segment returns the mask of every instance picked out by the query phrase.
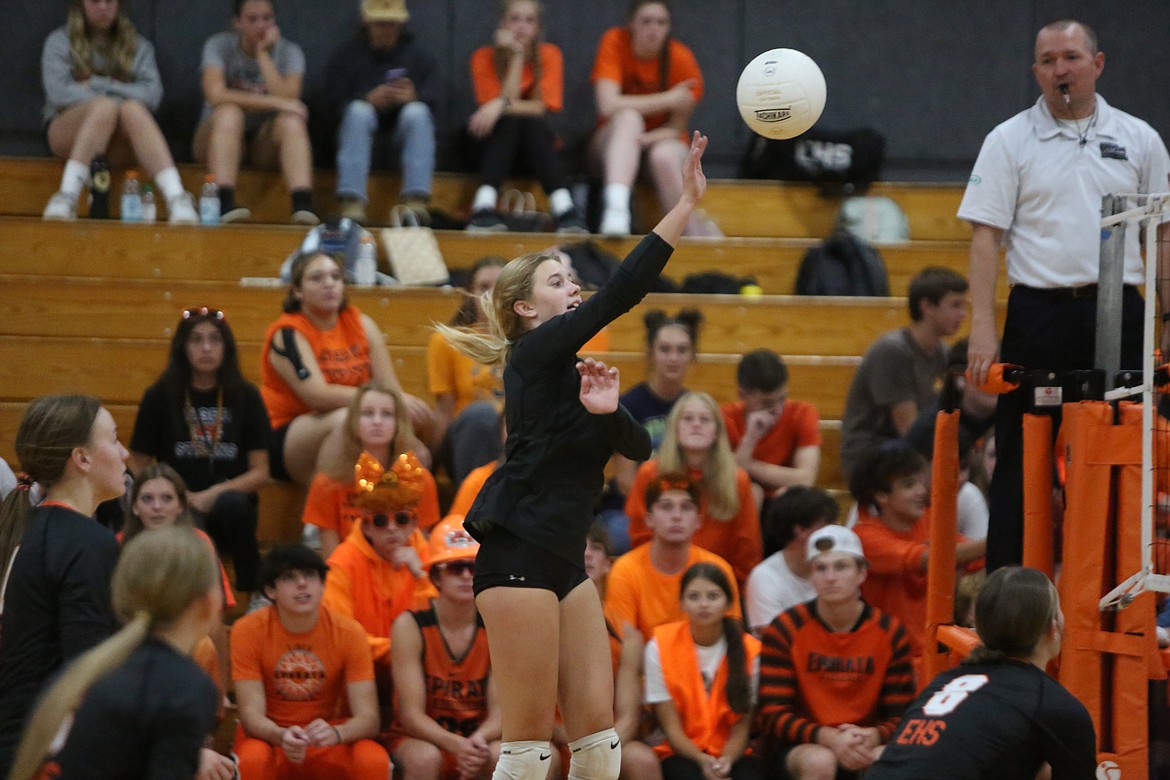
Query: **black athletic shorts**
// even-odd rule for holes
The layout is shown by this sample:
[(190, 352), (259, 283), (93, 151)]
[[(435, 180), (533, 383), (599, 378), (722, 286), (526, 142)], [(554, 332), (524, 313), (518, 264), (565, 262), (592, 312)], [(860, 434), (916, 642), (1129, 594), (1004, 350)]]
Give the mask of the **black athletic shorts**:
[(284, 457), (284, 447), (291, 422), (277, 428), (273, 429), (269, 444), (269, 464), (270, 476), (274, 479), (287, 482), (293, 481), (285, 466)]
[(476, 595), (492, 587), (514, 587), (546, 589), (552, 591), (561, 601), (576, 587), (588, 578), (582, 565), (574, 565), (519, 537), (499, 525), (492, 525), (483, 538), (475, 561), (474, 588)]

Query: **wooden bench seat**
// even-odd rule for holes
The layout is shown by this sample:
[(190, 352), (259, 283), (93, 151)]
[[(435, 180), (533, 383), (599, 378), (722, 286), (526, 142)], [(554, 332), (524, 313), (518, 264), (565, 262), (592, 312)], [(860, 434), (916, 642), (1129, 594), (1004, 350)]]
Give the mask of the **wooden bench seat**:
[[(258, 343), (279, 312), (284, 290), (242, 286), (228, 282), (194, 282), (68, 278), (0, 274), (0, 335), (168, 339), (183, 307), (209, 305), (225, 311), (237, 340)], [(646, 348), (642, 314), (652, 308), (673, 313), (684, 307), (697, 307), (705, 314), (699, 349), (712, 353), (741, 353), (764, 346), (785, 355), (861, 355), (877, 336), (908, 321), (904, 300), (889, 298), (817, 298), (778, 296), (747, 298), (740, 296), (651, 294), (644, 302), (609, 326), (611, 350), (634, 353)], [(425, 347), (432, 333), (431, 322), (446, 322), (459, 304), (461, 293), (450, 289), (404, 287), (396, 288), (350, 288), (348, 300), (379, 322), (389, 345)]]
[[(711, 180), (703, 206), (728, 236), (825, 238), (831, 231), (840, 200), (820, 196), (814, 185), (746, 180)], [(963, 191), (962, 184), (902, 184), (878, 182), (871, 189), (871, 194), (890, 196), (907, 213), (913, 240), (968, 240), (971, 228), (955, 216)], [(7, 185), (0, 190), (0, 215), (37, 216), (58, 186), (63, 163), (55, 159), (0, 157), (0, 179)], [(237, 201), (250, 207), (257, 223), (285, 224), (290, 218), (289, 196), (279, 174), (274, 171), (242, 170), (237, 185)], [(465, 214), (479, 182), (471, 174), (436, 174), (433, 189), (433, 204), (451, 214)], [(383, 220), (398, 196), (400, 181), (396, 174), (375, 172), (369, 178), (370, 215), (373, 220)], [(335, 172), (318, 169), (314, 179), (314, 203), (324, 216), (334, 207)], [(641, 184), (635, 191), (635, 212), (648, 230), (662, 213), (650, 187)], [(185, 188), (198, 195), (207, 168), (196, 165), (180, 165)], [(541, 208), (547, 208), (544, 194), (534, 181), (509, 182), (534, 193)], [(114, 201), (120, 191), (123, 173), (115, 170)]]
[[(219, 281), (236, 281), (243, 277), (275, 277), (283, 260), (299, 245), (305, 230), (293, 227), (232, 225), (209, 228), (194, 226), (128, 225), (117, 222), (81, 220), (70, 223), (46, 223), (37, 219), (0, 217), (0, 267), (5, 273), (92, 277)], [(791, 294), (801, 261), (812, 240), (801, 239), (740, 238), (736, 239), (682, 239), (664, 273), (678, 283), (691, 274), (714, 270), (738, 276), (754, 276), (766, 294)], [(965, 242), (916, 242), (881, 247), (889, 276), (891, 295), (906, 296), (910, 279), (925, 266), (940, 265), (967, 274), (968, 248)], [(500, 255), (508, 259), (523, 253), (547, 248), (556, 239), (542, 234), (471, 234), (461, 231), (438, 231), (436, 235), (449, 269), (467, 268), (482, 255)], [(599, 240), (604, 248), (621, 258), (636, 245), (637, 239)], [(1008, 288), (1005, 274), (1000, 274), (996, 297), (1006, 301)]]

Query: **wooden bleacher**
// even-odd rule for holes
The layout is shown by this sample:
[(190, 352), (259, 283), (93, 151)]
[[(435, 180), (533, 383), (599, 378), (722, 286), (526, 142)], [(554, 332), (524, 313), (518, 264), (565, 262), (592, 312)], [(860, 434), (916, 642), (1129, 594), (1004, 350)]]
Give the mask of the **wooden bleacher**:
[[(241, 277), (274, 277), (282, 259), (299, 244), (304, 229), (280, 224), (231, 225), (214, 228), (131, 225), (101, 220), (46, 224), (37, 217), (60, 175), (58, 161), (0, 159), (0, 276), (0, 454), (11, 459), (14, 434), (27, 400), (51, 392), (87, 392), (101, 397), (113, 413), (124, 440), (128, 438), (141, 393), (160, 373), (179, 309), (208, 304), (225, 310), (238, 340), (244, 373), (256, 382), (263, 332), (279, 311), (282, 288), (240, 284)], [(767, 294), (759, 297), (652, 294), (636, 310), (611, 325), (609, 361), (620, 368), (628, 385), (644, 375), (643, 311), (698, 306), (705, 315), (698, 360), (688, 378), (689, 386), (710, 391), (720, 402), (735, 400), (735, 366), (742, 352), (764, 345), (784, 355), (791, 369), (791, 396), (814, 401), (820, 410), (825, 444), (819, 483), (841, 495), (845, 486), (837, 462), (844, 397), (861, 354), (877, 335), (907, 321), (905, 294), (910, 277), (927, 264), (966, 270), (966, 228), (953, 218), (959, 187), (879, 185), (874, 191), (894, 197), (908, 213), (915, 241), (881, 247), (890, 274), (891, 298), (810, 298), (789, 296), (803, 252), (829, 231), (837, 204), (821, 199), (811, 187), (759, 182), (712, 182), (705, 207), (735, 239), (683, 239), (666, 272), (675, 279), (711, 269), (757, 278)], [(451, 289), (396, 287), (349, 290), (349, 299), (380, 323), (404, 388), (425, 398), (425, 351), (432, 321), (446, 321), (460, 301), (460, 292)], [(464, 268), (484, 254), (511, 256), (549, 246), (557, 237), (538, 234), (480, 234), (438, 230), (437, 237), (450, 268)], [(260, 219), (279, 223), (287, 211), (283, 187), (274, 173), (244, 172), (238, 191)], [(265, 491), (261, 535), (268, 542), (297, 533), (298, 492), (276, 486)], [(474, 183), (466, 177), (440, 175), (435, 182), (435, 204), (455, 214), (470, 197)], [(397, 192), (397, 177), (377, 174), (371, 178), (372, 213), (389, 206)], [(333, 175), (324, 172), (317, 178), (320, 203), (329, 202)], [(601, 240), (606, 249), (623, 256), (637, 240)], [(186, 186), (194, 188), (202, 172), (184, 167)], [(657, 209), (642, 193), (638, 208), (652, 217)]]

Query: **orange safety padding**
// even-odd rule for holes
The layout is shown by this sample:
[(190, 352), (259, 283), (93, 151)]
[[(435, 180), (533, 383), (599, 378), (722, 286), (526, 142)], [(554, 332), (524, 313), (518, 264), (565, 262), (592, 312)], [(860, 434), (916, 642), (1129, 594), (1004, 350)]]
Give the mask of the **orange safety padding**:
[(1101, 630), (1101, 616), (1096, 605), (1104, 591), (1107, 529), (1111, 524), (1111, 498), (1112, 467), (1098, 462), (1097, 454), (1092, 449), (1099, 428), (1112, 425), (1113, 409), (1102, 401), (1064, 404), (1062, 431), (1067, 469), (1063, 564), (1059, 587), (1066, 624), (1066, 636), (1071, 640), (1063, 644), (1060, 660), (1060, 680), (1088, 709), (1098, 735), (1099, 747), (1102, 743), (1103, 672), (1098, 651), (1081, 646), (1080, 636)]
[(959, 466), (958, 459), (958, 430), (960, 414), (956, 411), (939, 411), (936, 419), (932, 466), (932, 479), (926, 613), (926, 639), (923, 653), (924, 673), (919, 680), (923, 685), (950, 666), (949, 654), (938, 652), (937, 634), (939, 626), (953, 623), (956, 567), (957, 503)]
[(943, 625), (938, 627), (937, 640), (950, 649), (952, 658), (956, 657), (960, 661), (966, 658), (976, 648), (982, 645), (981, 641), (973, 629), (955, 625)]
[(1045, 415), (1025, 414), (1023, 418), (1023, 516), (1024, 520), (1023, 541), (1023, 564), (1044, 572), (1050, 579), (1054, 579), (1054, 545), (1052, 503), (1052, 476), (1053, 472), (1052, 417)]

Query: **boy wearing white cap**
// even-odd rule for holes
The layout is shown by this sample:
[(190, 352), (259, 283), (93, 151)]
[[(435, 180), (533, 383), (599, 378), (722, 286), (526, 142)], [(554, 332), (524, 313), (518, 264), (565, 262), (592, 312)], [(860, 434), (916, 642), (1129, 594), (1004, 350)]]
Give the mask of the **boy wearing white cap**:
[(808, 539), (807, 551), (816, 598), (782, 613), (763, 631), (760, 661), (759, 709), (768, 760), (795, 780), (836, 777), (839, 770), (854, 772), (866, 769), (876, 758), (915, 693), (909, 643), (902, 625), (894, 618), (864, 603), (859, 590), (869, 570), (859, 538), (851, 529), (830, 524), (814, 532)]

